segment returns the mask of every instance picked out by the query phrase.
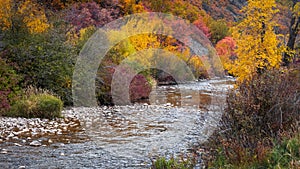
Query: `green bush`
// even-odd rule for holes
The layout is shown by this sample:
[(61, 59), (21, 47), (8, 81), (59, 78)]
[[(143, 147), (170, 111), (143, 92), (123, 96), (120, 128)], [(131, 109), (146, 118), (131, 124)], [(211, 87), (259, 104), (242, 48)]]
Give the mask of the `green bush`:
[(210, 39), (213, 44), (217, 44), (217, 42), (225, 38), (225, 37), (230, 35), (229, 28), (226, 23), (226, 21), (222, 20), (216, 20), (210, 19), (209, 23), (208, 21), (208, 26), (210, 30), (211, 35)]
[(170, 158), (172, 159), (168, 160), (164, 157), (161, 157), (154, 161), (152, 161), (152, 164), (151, 169), (190, 169), (194, 168), (195, 164), (195, 161), (189, 158), (184, 160), (182, 159), (181, 159), (180, 163), (178, 159)]
[(58, 98), (54, 96), (47, 94), (42, 94), (32, 95), (28, 98), (25, 98), (18, 101), (17, 101), (5, 115), (8, 116), (16, 117), (37, 118), (47, 118), (51, 119), (57, 117), (61, 117), (61, 113), (63, 106), (63, 102)]

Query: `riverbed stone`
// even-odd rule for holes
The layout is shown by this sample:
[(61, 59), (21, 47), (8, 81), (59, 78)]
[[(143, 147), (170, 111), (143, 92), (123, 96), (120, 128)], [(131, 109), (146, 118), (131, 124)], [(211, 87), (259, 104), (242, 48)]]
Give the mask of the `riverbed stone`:
[(41, 146), (42, 144), (42, 143), (36, 140), (33, 141), (28, 145), (33, 146)]

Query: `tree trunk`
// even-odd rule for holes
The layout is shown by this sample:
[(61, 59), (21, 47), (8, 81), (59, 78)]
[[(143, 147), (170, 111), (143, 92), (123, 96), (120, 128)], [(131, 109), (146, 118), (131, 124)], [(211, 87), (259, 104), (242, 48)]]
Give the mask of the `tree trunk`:
[[(300, 17), (293, 13), (292, 18), (290, 23), (289, 32), (289, 37), (288, 41), (287, 46), (289, 50), (294, 50), (294, 46), (295, 44), (296, 38), (299, 32), (300, 18)], [(288, 66), (289, 65), (291, 61), (291, 59), (292, 55), (285, 51), (283, 59), (283, 64), (284, 66)], [(294, 9), (297, 2), (297, 0), (293, 0), (293, 8), (291, 9)]]

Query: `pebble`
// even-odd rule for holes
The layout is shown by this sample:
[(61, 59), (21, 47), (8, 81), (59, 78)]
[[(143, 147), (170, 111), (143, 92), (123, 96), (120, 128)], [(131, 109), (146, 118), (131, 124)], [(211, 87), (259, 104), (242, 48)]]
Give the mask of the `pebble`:
[(7, 154), (8, 153), (6, 149), (2, 149), (0, 153), (3, 154)]
[(11, 138), (15, 136), (13, 135), (15, 134), (11, 133), (7, 136), (7, 138)]
[(21, 147), (22, 145), (18, 143), (14, 143), (15, 146), (17, 146)]
[(189, 96), (185, 96), (186, 99), (192, 99), (192, 96), (190, 94)]
[(25, 169), (27, 167), (25, 166), (19, 166), (19, 168), (17, 169)]
[(41, 146), (42, 144), (38, 141), (34, 140), (36, 141), (33, 141), (28, 145), (33, 146)]

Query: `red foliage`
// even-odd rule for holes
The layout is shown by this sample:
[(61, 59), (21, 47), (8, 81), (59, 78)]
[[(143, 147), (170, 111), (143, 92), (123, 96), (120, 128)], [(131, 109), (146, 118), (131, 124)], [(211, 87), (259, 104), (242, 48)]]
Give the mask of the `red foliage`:
[(141, 99), (145, 99), (149, 98), (149, 95), (151, 91), (151, 87), (148, 82), (146, 78), (143, 75), (139, 74), (133, 78), (133, 79), (130, 85), (130, 90), (129, 88), (130, 93), (130, 97), (131, 101), (136, 101)]
[(65, 19), (75, 27), (77, 31), (83, 28), (85, 28), (91, 26), (100, 27), (107, 23), (108, 23), (119, 17), (120, 13), (118, 7), (112, 6), (104, 8), (95, 2), (91, 1), (92, 2), (82, 3), (78, 3), (74, 4), (68, 12)]
[(205, 23), (204, 22), (202, 17), (200, 16), (196, 21), (195, 20), (193, 24), (196, 26), (196, 27), (202, 31), (207, 38), (210, 38), (211, 34), (209, 29)]
[[(112, 80), (115, 72), (118, 65), (114, 64), (111, 60), (107, 59), (102, 62), (102, 64), (99, 70), (98, 69), (98, 74), (96, 80), (97, 91), (96, 91), (98, 99), (100, 102), (100, 104), (104, 104), (111, 103), (112, 101), (112, 95), (111, 91), (113, 86), (112, 85)], [(151, 91), (151, 87), (144, 75), (140, 74), (137, 74), (132, 80), (129, 87), (129, 93), (131, 102), (137, 101), (142, 99), (146, 99), (148, 98)], [(127, 78), (129, 74), (127, 69), (121, 69), (122, 71), (121, 70), (122, 77)], [(122, 81), (118, 81), (119, 84), (115, 86), (123, 86)], [(98, 90), (100, 89), (101, 91)]]
[(235, 51), (236, 44), (232, 37), (225, 37), (225, 38), (219, 41), (216, 45), (217, 54), (220, 56), (235, 56), (234, 49)]

